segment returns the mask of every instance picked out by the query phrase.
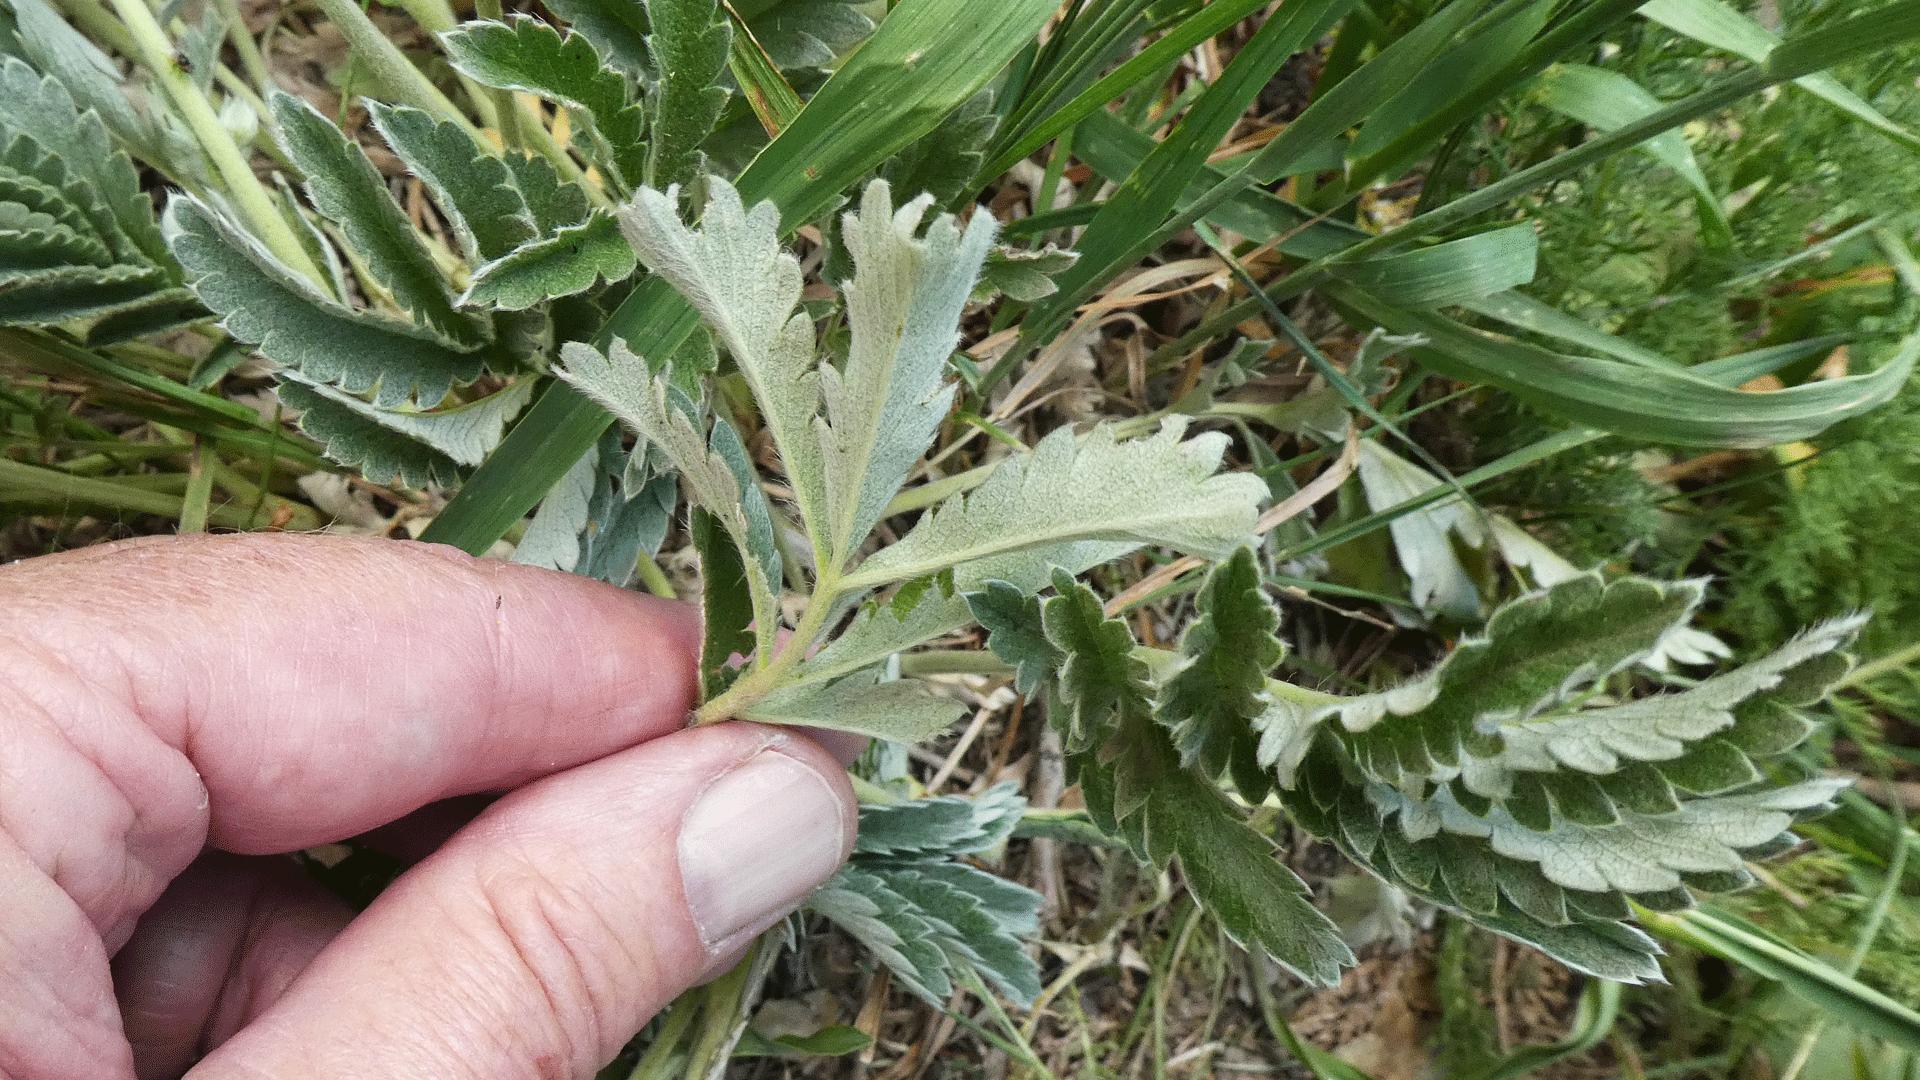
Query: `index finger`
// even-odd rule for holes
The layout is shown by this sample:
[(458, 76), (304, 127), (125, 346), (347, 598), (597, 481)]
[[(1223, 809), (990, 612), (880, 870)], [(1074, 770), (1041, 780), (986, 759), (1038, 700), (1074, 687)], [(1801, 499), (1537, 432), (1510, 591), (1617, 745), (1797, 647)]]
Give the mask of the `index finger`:
[[(124, 790), (141, 788), (139, 756), (169, 748), (189, 760), (206, 788), (207, 843), (239, 853), (283, 851), (353, 835), (444, 796), (508, 788), (679, 728), (693, 702), (698, 628), (692, 609), (573, 576), (469, 556), (440, 546), (332, 537), (253, 535), (181, 538), (119, 549), (94, 549), (0, 568), (0, 643), (0, 675), (46, 705), (73, 743)], [(156, 745), (124, 729), (145, 729)]]

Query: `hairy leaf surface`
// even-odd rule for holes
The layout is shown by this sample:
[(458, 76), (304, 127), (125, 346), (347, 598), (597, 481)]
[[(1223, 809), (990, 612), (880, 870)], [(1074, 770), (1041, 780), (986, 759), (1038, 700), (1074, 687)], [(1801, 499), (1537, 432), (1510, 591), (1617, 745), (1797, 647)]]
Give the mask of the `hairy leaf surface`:
[(1057, 683), (1061, 709), (1049, 711), (1068, 739), (1069, 766), (1082, 787), (1091, 817), (1105, 832), (1126, 837), (1137, 857), (1163, 867), (1177, 854), (1192, 892), (1236, 942), (1261, 949), (1305, 980), (1330, 986), (1354, 959), (1330, 921), (1307, 901), (1305, 884), (1277, 860), (1272, 841), (1247, 825), (1242, 814), (1209, 782), (1183, 766), (1167, 729), (1153, 720), (1152, 688), (1123, 621), (1105, 618), (1099, 598), (1087, 587), (1057, 573), (1057, 595), (1043, 603), (1042, 615), (1048, 640), (1066, 656)]
[(320, 295), (309, 281), (281, 265), (263, 247), (190, 196), (176, 195), (169, 203), (164, 224), (175, 254), (192, 278), (192, 289), (236, 339), (256, 346), (262, 354), (317, 381), (331, 384), (356, 395), (374, 390), (374, 404), (389, 409), (413, 400), (423, 408), (443, 400), (451, 384), (471, 382), (481, 373), (480, 357), (449, 348), (430, 332), (405, 323), (352, 310)]
[(438, 120), (422, 110), (370, 101), (366, 104), (375, 127), (409, 169), (423, 180), (453, 228), (468, 262), (477, 265), (501, 257), (536, 235), (535, 221), (505, 161), (479, 144), (457, 124)]
[(991, 214), (976, 214), (963, 235), (951, 215), (942, 215), (927, 227), (925, 240), (914, 237), (932, 198), (924, 195), (894, 210), (889, 185), (878, 179), (867, 186), (859, 213), (843, 217), (842, 237), (855, 263), (855, 275), (845, 288), (851, 348), (843, 369), (824, 364), (818, 372), (825, 419), (819, 435), (826, 482), (828, 552), (843, 562), (870, 531), (932, 439), (950, 406), (954, 388), (945, 382), (946, 362), (958, 339), (958, 322), (996, 231)]
[(526, 310), (551, 299), (582, 293), (603, 281), (618, 282), (630, 276), (637, 266), (634, 251), (621, 235), (616, 219), (596, 208), (584, 222), (559, 228), (547, 236), (529, 241), (477, 269), (460, 303), (513, 311)]
[(439, 35), (455, 68), (487, 86), (532, 93), (570, 107), (602, 144), (606, 164), (629, 190), (641, 184), (646, 160), (646, 122), (642, 106), (630, 102), (627, 81), (618, 71), (607, 69), (589, 40), (571, 31), (564, 33), (539, 20), (515, 14), (505, 22), (473, 21)]
[(811, 528), (822, 519), (826, 487), (812, 421), (819, 406), (812, 319), (794, 311), (801, 296), (799, 262), (779, 243), (778, 212), (769, 202), (747, 211), (733, 187), (715, 177), (699, 230), (690, 230), (678, 219), (677, 190), (642, 189), (621, 214), (621, 228), (649, 270), (671, 283), (700, 313), (748, 380), (778, 447), (799, 507)]
[(276, 90), (270, 100), (283, 148), (305, 177), (307, 192), (320, 214), (337, 223), (377, 283), (388, 291), (404, 312), (458, 348), (475, 348), (489, 340), (487, 324), (471, 315), (455, 310), (447, 279), (426, 249), (426, 244), (361, 148), (304, 100)]
[(780, 724), (819, 727), (910, 744), (927, 739), (948, 727), (964, 712), (964, 706), (956, 700), (935, 695), (914, 679), (877, 682), (873, 673), (857, 673), (829, 683), (810, 683), (774, 691), (739, 711), (740, 718)]
[(1258, 737), (1250, 723), (1273, 704), (1266, 688), (1268, 674), (1278, 665), (1286, 650), (1276, 635), (1280, 615), (1263, 593), (1260, 571), (1251, 548), (1245, 546), (1211, 572), (1197, 597), (1197, 616), (1181, 637), (1179, 651), (1183, 666), (1161, 682), (1155, 717), (1169, 729), (1183, 766), (1198, 767), (1204, 775), (1216, 778), (1230, 771), (1242, 798), (1257, 804), (1271, 785), (1256, 759)]
[(698, 148), (720, 118), (728, 96), (725, 87), (714, 85), (725, 69), (731, 40), (731, 25), (713, 0), (649, 0), (646, 8), (652, 31), (645, 39), (655, 78), (647, 104), (651, 136), (643, 184), (654, 189), (690, 182), (699, 174), (704, 159)]
[(920, 576), (953, 565), (1044, 544), (1093, 539), (1157, 543), (1198, 554), (1225, 557), (1251, 533), (1258, 503), (1266, 494), (1265, 484), (1247, 473), (1214, 475), (1228, 440), (1223, 433), (1207, 433), (1181, 443), (1185, 421), (1169, 418), (1155, 437), (1118, 442), (1110, 426), (1097, 427), (1079, 444), (1067, 427), (1050, 433), (1028, 454), (1007, 458), (980, 488), (968, 495), (951, 499), (926, 515), (904, 538), (865, 561), (845, 580), (850, 587), (866, 587)]

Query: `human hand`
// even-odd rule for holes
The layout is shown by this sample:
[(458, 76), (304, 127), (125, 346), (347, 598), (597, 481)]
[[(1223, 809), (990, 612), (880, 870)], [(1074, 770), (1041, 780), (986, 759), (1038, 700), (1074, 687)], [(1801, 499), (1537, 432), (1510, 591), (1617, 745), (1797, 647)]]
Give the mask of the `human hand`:
[[(0, 1076), (12, 1080), (120, 1080), (178, 1075), (202, 1054), (193, 1079), (587, 1077), (677, 993), (718, 971), (846, 858), (857, 820), (843, 771), (822, 749), (801, 737), (739, 722), (682, 730), (694, 693), (698, 623), (689, 609), (580, 578), (473, 558), (440, 546), (334, 538), (260, 535), (174, 539), (90, 549), (0, 567)], [(397, 821), (382, 834), (417, 843), (444, 798), (508, 790), (354, 917), (283, 858), (250, 858), (342, 839)]]

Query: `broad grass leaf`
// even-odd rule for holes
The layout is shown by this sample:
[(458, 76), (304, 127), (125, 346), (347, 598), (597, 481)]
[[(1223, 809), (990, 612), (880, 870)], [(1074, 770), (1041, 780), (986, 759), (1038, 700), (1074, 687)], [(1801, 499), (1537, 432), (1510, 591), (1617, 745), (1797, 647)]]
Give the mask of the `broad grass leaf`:
[(1116, 540), (1164, 544), (1180, 550), (1217, 557), (1227, 555), (1250, 534), (1258, 503), (1266, 496), (1265, 484), (1249, 474), (1215, 475), (1227, 439), (1213, 432), (1182, 442), (1184, 422), (1169, 419), (1156, 436), (1118, 442), (1109, 426), (1096, 427), (1081, 444), (1064, 427), (1043, 439), (1031, 453), (1006, 459), (979, 489), (930, 510), (906, 536), (862, 563), (842, 582), (851, 589), (921, 576), (946, 567), (1033, 547), (1079, 540)]
[(304, 100), (276, 90), (270, 98), (281, 145), (303, 176), (314, 207), (337, 224), (377, 284), (389, 292), (399, 307), (419, 323), (457, 348), (474, 349), (491, 339), (487, 322), (455, 309), (448, 280), (427, 250), (425, 241), (396, 202), (382, 178), (360, 147)]
[[(1611, 131), (1659, 111), (1665, 105), (1625, 74), (1581, 64), (1561, 63), (1542, 73), (1535, 81), (1541, 104), (1601, 131)], [(1677, 173), (1694, 190), (1704, 232), (1719, 243), (1731, 243), (1731, 230), (1719, 198), (1698, 164), (1689, 145), (1677, 129), (1669, 129), (1642, 142), (1638, 147)]]
[(1450, 377), (1495, 385), (1549, 412), (1614, 433), (1668, 444), (1761, 447), (1810, 438), (1841, 420), (1864, 413), (1890, 400), (1904, 383), (1920, 353), (1920, 335), (1911, 335), (1872, 373), (1808, 383), (1769, 393), (1747, 393), (1686, 372), (1658, 371), (1637, 363), (1561, 353), (1515, 340), (1495, 338), (1439, 314), (1395, 307), (1346, 284), (1329, 284), (1321, 292), (1362, 323), (1380, 326), (1395, 334), (1422, 334), (1430, 344), (1412, 351), (1422, 363)]
[(1337, 265), (1335, 273), (1395, 307), (1436, 308), (1465, 304), (1533, 281), (1535, 274), (1539, 240), (1534, 226), (1523, 224), (1479, 233), (1406, 252)]
[(331, 384), (355, 395), (374, 391), (373, 404), (390, 409), (410, 401), (423, 408), (440, 403), (453, 383), (468, 383), (479, 376), (483, 362), (477, 354), (450, 349), (435, 334), (408, 324), (349, 309), (318, 293), (312, 283), (283, 266), (258, 243), (192, 197), (176, 194), (168, 206), (164, 223), (173, 250), (190, 277), (194, 292), (237, 340), (256, 346), (262, 354), (319, 382)]
[[(1721, 0), (1650, 0), (1638, 9), (1639, 14), (1676, 32), (1740, 56), (1755, 64), (1763, 63), (1781, 39)], [(1829, 74), (1820, 72), (1794, 80), (1795, 85), (1911, 148), (1920, 148), (1920, 138), (1892, 121)]]

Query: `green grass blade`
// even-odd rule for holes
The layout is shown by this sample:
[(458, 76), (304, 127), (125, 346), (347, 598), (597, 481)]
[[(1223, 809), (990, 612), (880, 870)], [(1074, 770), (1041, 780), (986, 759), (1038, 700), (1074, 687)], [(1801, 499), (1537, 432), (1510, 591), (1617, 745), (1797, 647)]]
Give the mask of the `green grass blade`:
[(1641, 920), (1650, 928), (1737, 964), (1780, 984), (1840, 1022), (1908, 1049), (1920, 1051), (1920, 1012), (1809, 956), (1742, 917), (1716, 907), (1709, 906), (1671, 915), (1645, 914)]
[[(1639, 14), (1678, 33), (1742, 57), (1755, 64), (1763, 63), (1781, 39), (1720, 0), (1651, 0), (1639, 9)], [(1895, 123), (1828, 74), (1818, 73), (1795, 80), (1795, 85), (1910, 148), (1920, 150), (1920, 137)]]
[(1357, 316), (1361, 324), (1379, 325), (1394, 333), (1425, 335), (1432, 345), (1413, 351), (1421, 362), (1449, 377), (1492, 384), (1562, 417), (1629, 436), (1667, 444), (1763, 447), (1810, 437), (1839, 420), (1876, 408), (1900, 390), (1920, 355), (1920, 332), (1909, 336), (1882, 368), (1869, 374), (1805, 384), (1770, 393), (1747, 393), (1682, 372), (1663, 371), (1613, 360), (1561, 354), (1533, 345), (1486, 336), (1439, 314), (1394, 308), (1348, 285), (1331, 285), (1322, 293)]
[[(1154, 71), (1262, 7), (1264, 0), (1234, 0), (1210, 4), (1066, 103), (1045, 112), (1044, 118), (1022, 131), (1027, 117), (1017, 114), (1010, 119), (1008, 131), (1009, 145), (997, 153), (979, 175), (983, 180), (996, 177), (1067, 128), (1101, 110), (1103, 106), (1129, 90)], [(1031, 95), (1036, 102), (1046, 102), (1047, 94), (1037, 93)]]

